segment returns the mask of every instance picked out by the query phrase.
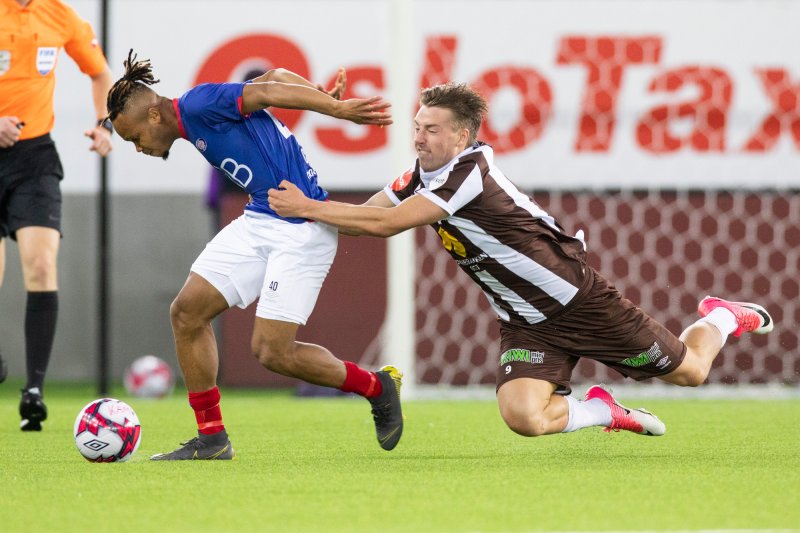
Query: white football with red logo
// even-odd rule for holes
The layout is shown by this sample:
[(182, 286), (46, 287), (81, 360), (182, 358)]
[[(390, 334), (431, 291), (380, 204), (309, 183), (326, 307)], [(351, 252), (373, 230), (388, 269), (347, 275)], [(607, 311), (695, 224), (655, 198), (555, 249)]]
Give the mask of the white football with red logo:
[(129, 405), (122, 401), (111, 398), (103, 398), (92, 401), (79, 412), (74, 424), (74, 435), (77, 449), (86, 460), (93, 462), (123, 462), (129, 460), (138, 448), (141, 435), (141, 426), (137, 415)]
[(166, 362), (154, 355), (145, 355), (135, 360), (126, 370), (124, 377), (124, 385), (128, 393), (134, 396), (142, 398), (160, 398), (171, 394), (175, 383), (175, 376), (171, 368)]

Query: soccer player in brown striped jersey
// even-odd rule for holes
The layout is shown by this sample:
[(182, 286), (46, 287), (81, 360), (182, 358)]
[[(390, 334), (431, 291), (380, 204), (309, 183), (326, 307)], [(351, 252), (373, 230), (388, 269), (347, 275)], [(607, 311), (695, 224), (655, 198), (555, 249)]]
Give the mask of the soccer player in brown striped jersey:
[(699, 303), (700, 318), (677, 336), (622, 296), (606, 279), (587, 264), (587, 254), (581, 231), (574, 237), (566, 233), (556, 220), (515, 187), (495, 164), (492, 147), (477, 141), (478, 130), (488, 108), (484, 99), (466, 84), (448, 83), (423, 90), (415, 123), (414, 143), (418, 156), (414, 166), (361, 206), (312, 200), (287, 181), (269, 192), (271, 207), (281, 215), (307, 218), (336, 226), (344, 233), (387, 237), (418, 226), (430, 225), (442, 239), (442, 244), (467, 275), (481, 287), (500, 320), (501, 336), (497, 359), (497, 397), (501, 415), (509, 428), (524, 436), (538, 436), (602, 425), (607, 431), (626, 430), (645, 435), (664, 435), (666, 425), (645, 409), (626, 409), (601, 386), (591, 386), (583, 400), (571, 396), (570, 374), (581, 357), (596, 360), (635, 380), (657, 378), (681, 386), (699, 386), (705, 381), (714, 360), (730, 333), (738, 337), (742, 332), (767, 333), (774, 327), (767, 310), (756, 304), (706, 297)]

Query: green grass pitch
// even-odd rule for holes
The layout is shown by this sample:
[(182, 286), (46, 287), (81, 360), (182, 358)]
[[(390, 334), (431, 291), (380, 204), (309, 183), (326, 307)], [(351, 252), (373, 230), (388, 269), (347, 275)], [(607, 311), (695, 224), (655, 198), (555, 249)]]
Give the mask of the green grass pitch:
[(493, 401), (422, 401), (405, 403), (406, 424), (402, 441), (393, 452), (384, 452), (377, 444), (367, 402), (357, 398), (302, 399), (280, 392), (223, 390), (222, 410), (237, 456), (236, 461), (167, 463), (147, 461), (150, 454), (169, 450), (195, 434), (194, 419), (182, 390), (165, 400), (135, 400), (116, 389), (112, 395), (131, 403), (143, 425), (141, 446), (127, 464), (93, 464), (81, 459), (73, 443), (72, 426), (79, 409), (97, 396), (90, 386), (47, 385), (46, 398), (50, 413), (43, 432), (32, 434), (18, 430), (18, 387), (6, 382), (0, 388), (0, 532), (148, 531), (395, 532), (647, 531), (670, 530), (800, 530), (800, 400), (636, 400), (627, 403), (649, 407), (667, 423), (667, 435), (655, 439), (624, 433), (607, 434), (597, 427), (571, 434), (528, 439), (517, 436), (503, 425)]

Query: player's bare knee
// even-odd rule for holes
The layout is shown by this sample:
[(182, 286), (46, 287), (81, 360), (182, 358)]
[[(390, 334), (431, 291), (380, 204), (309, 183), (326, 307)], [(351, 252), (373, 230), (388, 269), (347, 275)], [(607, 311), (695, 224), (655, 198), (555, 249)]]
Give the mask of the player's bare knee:
[(38, 287), (46, 284), (48, 280), (52, 278), (55, 272), (56, 266), (55, 258), (48, 255), (41, 255), (29, 259), (25, 264), (25, 277), (28, 285)]
[(698, 368), (694, 368), (689, 371), (683, 376), (683, 382), (679, 385), (689, 387), (698, 387), (704, 384), (708, 373)]
[(545, 427), (543, 413), (534, 411), (514, 405), (505, 405), (501, 407), (501, 415), (509, 428), (516, 433), (525, 436), (531, 437), (540, 436), (545, 434)]
[(201, 321), (197, 315), (191, 311), (192, 307), (189, 301), (179, 293), (177, 297), (173, 301), (170, 306), (170, 319), (173, 330), (177, 331), (197, 328), (202, 325)]
[(251, 348), (252, 354), (259, 362), (263, 366), (269, 370), (284, 375), (290, 375), (293, 361), (292, 354), (292, 350), (294, 343), (287, 343), (281, 339), (254, 339)]
[(664, 376), (664, 380), (676, 385), (687, 387), (697, 387), (704, 384), (708, 375), (708, 369), (692, 363), (686, 358), (678, 369), (671, 374)]

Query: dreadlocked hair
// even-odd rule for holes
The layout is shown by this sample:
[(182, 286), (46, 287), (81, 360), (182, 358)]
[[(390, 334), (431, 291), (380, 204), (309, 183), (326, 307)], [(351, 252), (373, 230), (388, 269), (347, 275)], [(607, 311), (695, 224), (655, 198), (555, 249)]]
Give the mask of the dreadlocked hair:
[(125, 70), (124, 75), (118, 80), (114, 84), (109, 91), (107, 99), (107, 108), (109, 112), (108, 118), (113, 121), (120, 113), (124, 111), (129, 99), (133, 96), (145, 90), (149, 90), (149, 86), (159, 82), (160, 80), (154, 78), (151, 65), (149, 59), (137, 60), (137, 55), (130, 49), (128, 57), (123, 63)]

